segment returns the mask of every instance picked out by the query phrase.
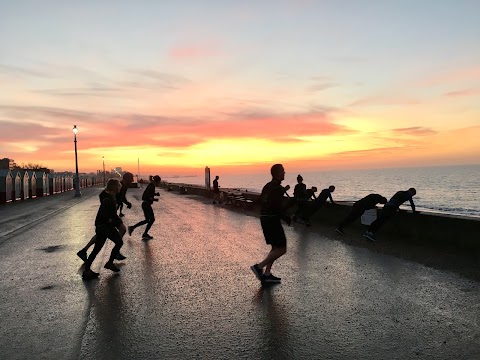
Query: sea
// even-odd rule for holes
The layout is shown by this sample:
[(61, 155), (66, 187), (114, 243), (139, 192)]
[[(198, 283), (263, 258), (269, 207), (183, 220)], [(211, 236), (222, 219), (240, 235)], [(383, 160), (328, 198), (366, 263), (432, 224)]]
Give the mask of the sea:
[[(315, 185), (319, 191), (333, 184), (336, 188), (332, 196), (335, 201), (355, 201), (371, 193), (379, 193), (388, 199), (399, 190), (406, 190), (411, 187), (416, 188), (417, 194), (413, 199), (418, 210), (431, 212), (466, 216), (480, 218), (480, 164), (478, 165), (465, 165), (422, 167), (357, 170), (316, 171), (305, 171), (299, 172), (294, 169), (286, 169), (285, 179), (282, 184), (292, 186), (288, 193), (293, 196), (293, 189), (297, 182), (296, 177), (301, 174), (308, 189)], [(260, 193), (262, 188), (271, 178), (270, 174), (261, 173), (241, 174), (236, 175), (217, 173), (212, 169), (211, 174), (211, 182), (218, 175), (220, 188), (237, 189)], [(205, 185), (205, 175), (203, 171), (197, 175), (187, 176), (162, 176), (162, 180), (175, 183), (198, 185)]]

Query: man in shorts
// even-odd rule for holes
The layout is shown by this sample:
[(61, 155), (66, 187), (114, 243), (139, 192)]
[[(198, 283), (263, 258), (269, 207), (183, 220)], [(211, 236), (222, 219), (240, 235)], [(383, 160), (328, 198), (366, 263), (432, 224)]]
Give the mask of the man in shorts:
[(291, 218), (284, 213), (285, 209), (283, 199), (286, 188), (282, 187), (280, 183), (284, 180), (285, 172), (283, 165), (279, 164), (274, 164), (271, 169), (272, 180), (263, 187), (261, 195), (261, 224), (266, 243), (272, 247), (272, 249), (264, 260), (251, 266), (251, 269), (259, 280), (263, 283), (278, 283), (282, 280), (271, 273), (273, 262), (285, 254), (287, 250), (287, 243), (285, 234), (281, 222), (283, 219), (289, 226), (291, 223)]

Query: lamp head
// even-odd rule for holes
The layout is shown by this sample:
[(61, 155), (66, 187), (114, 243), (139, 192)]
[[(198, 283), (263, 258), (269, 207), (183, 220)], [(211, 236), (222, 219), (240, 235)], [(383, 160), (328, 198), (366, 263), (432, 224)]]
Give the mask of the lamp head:
[(76, 135), (78, 130), (75, 124), (73, 128), (74, 129), (72, 129), (75, 135)]

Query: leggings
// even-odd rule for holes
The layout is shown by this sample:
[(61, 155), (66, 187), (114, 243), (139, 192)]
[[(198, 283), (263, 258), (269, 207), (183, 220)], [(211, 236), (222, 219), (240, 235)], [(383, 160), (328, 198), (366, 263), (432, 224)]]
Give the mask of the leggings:
[(149, 202), (143, 200), (142, 204), (142, 208), (144, 213), (145, 219), (146, 220), (141, 221), (134, 225), (133, 224), (133, 228), (135, 228), (142, 225), (147, 224), (146, 228), (145, 229), (144, 234), (147, 234), (151, 227), (155, 221), (155, 218), (153, 210)]
[(369, 226), (368, 230), (372, 232), (375, 232), (380, 229), (387, 220), (394, 216), (398, 208), (394, 206), (390, 206), (386, 205), (387, 206), (384, 206), (377, 219)]
[(112, 226), (109, 225), (105, 226), (96, 227), (96, 240), (94, 248), (92, 251), (85, 264), (85, 269), (89, 270), (93, 262), (100, 251), (106, 242), (107, 238), (111, 239), (115, 244), (111, 252), (110, 257), (108, 262), (111, 263), (115, 259), (116, 255), (120, 252), (120, 248), (123, 246), (123, 242), (116, 228)]

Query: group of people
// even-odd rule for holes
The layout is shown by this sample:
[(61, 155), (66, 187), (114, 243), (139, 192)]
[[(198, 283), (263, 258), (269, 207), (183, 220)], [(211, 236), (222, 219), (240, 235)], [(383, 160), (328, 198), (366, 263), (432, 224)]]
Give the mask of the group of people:
[[(286, 246), (287, 242), (284, 230), (281, 222), (282, 220), (290, 226), (292, 221), (302, 221), (309, 227), (309, 217), (329, 200), (334, 203), (332, 195), (336, 187), (332, 185), (320, 192), (319, 196), (315, 196), (316, 188), (307, 189), (302, 176), (298, 174), (297, 183), (294, 189), (294, 196), (293, 201), (284, 201), (284, 196), (290, 186), (283, 187), (281, 183), (285, 176), (285, 170), (282, 164), (274, 164), (271, 169), (272, 180), (263, 187), (261, 194), (261, 208), (260, 221), (266, 243), (271, 246), (271, 250), (263, 260), (251, 266), (251, 270), (262, 283), (279, 283), (282, 279), (270, 273), (274, 262), (286, 253)], [(369, 225), (363, 236), (372, 241), (376, 241), (375, 234), (387, 220), (393, 216), (404, 202), (409, 201), (413, 213), (417, 212), (412, 198), (416, 195), (416, 191), (413, 187), (405, 191), (397, 191), (389, 201), (380, 194), (370, 194), (354, 203), (350, 212), (338, 225), (335, 231), (340, 234), (345, 235), (344, 228), (362, 216), (366, 210), (376, 208), (376, 204), (384, 204), (376, 220)], [(288, 216), (287, 209), (295, 203), (297, 207), (292, 216)]]
[[(126, 193), (133, 180), (133, 174), (126, 172), (120, 182), (118, 179), (109, 179), (104, 190), (99, 194), (100, 204), (95, 220), (95, 234), (87, 244), (77, 254), (84, 262), (84, 269), (82, 275), (83, 279), (92, 279), (98, 277), (99, 273), (92, 271), (91, 266), (107, 239), (112, 240), (115, 244), (111, 252), (109, 259), (103, 267), (117, 273), (121, 270), (114, 264), (114, 260), (124, 260), (127, 258), (119, 251), (123, 245), (123, 237), (127, 230), (121, 218), (125, 216), (122, 212), (123, 204), (126, 204), (129, 210), (133, 205), (126, 198)], [(148, 233), (155, 220), (154, 212), (152, 206), (153, 202), (158, 200), (159, 193), (155, 191), (155, 186), (160, 184), (161, 178), (158, 175), (154, 176), (150, 176), (150, 182), (144, 191), (142, 197), (142, 208), (145, 219), (127, 228), (130, 236), (137, 227), (146, 225), (142, 239), (147, 240), (154, 239)], [(88, 256), (87, 251), (91, 246), (95, 246)]]

